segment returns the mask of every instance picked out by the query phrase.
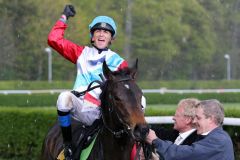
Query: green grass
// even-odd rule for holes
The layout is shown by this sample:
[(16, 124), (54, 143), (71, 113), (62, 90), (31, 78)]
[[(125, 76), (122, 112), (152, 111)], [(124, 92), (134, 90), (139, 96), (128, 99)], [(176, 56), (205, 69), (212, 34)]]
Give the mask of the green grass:
[[(137, 82), (139, 86), (143, 89), (154, 89), (158, 88), (179, 89), (217, 89), (232, 88), (232, 89), (236, 88), (240, 88), (240, 81), (238, 80), (233, 80), (229, 81), (225, 80), (215, 80), (217, 81), (212, 80), (200, 81), (182, 80), (164, 81), (161, 80), (157, 81), (139, 81)], [(74, 82), (75, 81), (53, 81), (51, 84), (47, 81), (24, 81), (17, 80), (13, 81), (0, 81), (0, 90), (13, 90), (20, 89), (25, 90), (46, 89), (72, 89)]]
[(56, 112), (56, 107), (51, 106), (47, 107), (16, 107), (18, 106), (14, 107), (1, 106), (0, 108), (0, 112), (14, 112), (12, 111), (19, 112), (30, 113), (35, 112), (50, 113)]
[[(167, 104), (155, 104), (153, 105), (147, 105), (146, 112), (144, 113), (148, 116), (165, 116), (174, 115), (177, 105)], [(240, 117), (240, 103), (224, 103), (225, 115), (227, 117)]]
[[(155, 105), (150, 104), (152, 105), (147, 105), (147, 107), (145, 112), (146, 116), (170, 116), (174, 114), (176, 109), (177, 105), (173, 104), (153, 104)], [(9, 112), (16, 111), (28, 113), (33, 112), (39, 112), (56, 114), (56, 108), (55, 106), (37, 107), (15, 107), (1, 106), (0, 108), (0, 112)], [(231, 117), (240, 117), (240, 103), (225, 103), (224, 106), (226, 116)]]
[[(42, 141), (49, 128), (55, 121), (57, 117), (56, 106), (36, 107), (11, 107), (6, 106), (0, 107), (1, 119), (0, 117), (1, 122), (7, 122), (5, 123), (1, 123), (0, 138), (1, 143), (0, 148), (0, 152), (5, 153), (5, 157), (10, 156), (11, 158), (4, 158), (0, 156), (0, 160), (22, 160), (29, 159), (30, 156), (32, 160), (37, 160), (37, 155), (40, 153)], [(172, 116), (174, 113), (177, 105), (156, 104), (154, 105), (148, 105), (146, 111), (146, 116)], [(226, 115), (227, 117), (230, 113), (235, 114), (240, 113), (240, 103), (236, 104), (224, 104), (225, 109), (227, 114)], [(235, 147), (237, 147), (239, 143), (238, 139), (234, 133), (238, 133), (239, 129), (234, 126), (227, 126), (229, 132), (232, 136), (234, 141), (236, 142)], [(237, 153), (236, 160), (240, 160), (238, 152)], [(7, 144), (11, 144), (10, 148), (6, 148)], [(31, 152), (27, 154), (28, 149), (31, 148)], [(26, 159), (25, 155), (30, 155)], [(236, 148), (237, 151), (240, 149)]]
[(55, 81), (51, 83), (50, 83), (46, 81), (0, 81), (0, 90), (30, 90), (47, 89), (72, 89), (74, 83), (70, 81)]

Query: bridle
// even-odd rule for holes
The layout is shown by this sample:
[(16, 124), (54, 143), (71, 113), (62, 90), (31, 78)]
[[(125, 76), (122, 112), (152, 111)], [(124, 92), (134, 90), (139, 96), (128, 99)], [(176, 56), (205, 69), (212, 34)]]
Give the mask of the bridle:
[[(103, 125), (110, 133), (114, 135), (114, 137), (119, 138), (121, 138), (125, 133), (128, 134), (131, 129), (129, 125), (123, 121), (121, 117), (119, 116), (118, 112), (114, 109), (116, 104), (115, 100), (112, 95), (111, 92), (108, 96), (108, 98), (112, 100), (110, 101), (109, 101), (108, 105), (109, 113), (114, 113), (117, 117), (117, 118), (122, 126), (123, 126), (123, 129), (122, 129), (115, 131), (115, 130), (110, 128), (108, 124), (107, 124), (104, 116), (102, 116), (103, 124)], [(113, 82), (114, 83), (119, 83), (124, 81), (128, 81), (135, 80), (133, 79), (129, 76), (130, 77), (123, 78)], [(111, 80), (108, 80), (105, 83), (109, 83), (107, 82)], [(108, 84), (104, 84), (106, 85)]]
[[(102, 114), (103, 125), (109, 132), (113, 134), (116, 138), (120, 138), (125, 133), (129, 134), (129, 132), (131, 129), (129, 125), (122, 120), (122, 118), (120, 118), (119, 114), (115, 111), (114, 107), (116, 103), (115, 102), (114, 97), (113, 99), (112, 94), (109, 94), (109, 99), (112, 99), (109, 104), (109, 112), (113, 113), (114, 112), (116, 114), (117, 118), (124, 127), (123, 128), (123, 129), (116, 131), (110, 127), (109, 126), (106, 122), (105, 118)], [(75, 91), (76, 90), (71, 91), (75, 96), (79, 97), (84, 95), (88, 92), (96, 88), (100, 88), (104, 91), (106, 88), (104, 87), (108, 85), (106, 84), (113, 80), (105, 80), (102, 75), (99, 75), (103, 81), (104, 82), (97, 80), (93, 81), (88, 85), (87, 89), (81, 92)], [(135, 80), (129, 76), (128, 77), (117, 80), (112, 83), (118, 83), (126, 81), (130, 81)], [(99, 85), (91, 86), (95, 83), (96, 83)]]
[[(113, 99), (111, 92), (108, 96), (108, 98), (113, 100), (108, 103), (109, 108), (108, 109), (110, 113), (112, 113), (114, 112), (121, 125), (123, 126), (123, 129), (117, 130), (117, 131), (113, 129), (107, 124), (104, 116), (102, 114), (103, 127), (107, 129), (115, 138), (120, 138), (125, 134), (129, 134), (129, 133), (131, 129), (129, 125), (122, 120), (115, 109), (114, 110), (116, 103), (114, 97)], [(107, 86), (110, 81), (113, 81), (113, 83), (118, 83), (126, 81), (130, 81), (135, 80), (129, 76), (125, 78), (120, 79), (115, 81), (111, 80), (106, 80), (100, 75), (103, 81), (98, 81), (98, 80), (91, 82), (86, 90), (81, 92), (74, 91), (70, 91), (76, 96), (79, 97), (92, 90), (96, 88), (101, 88), (104, 93), (105, 91)], [(135, 157), (133, 158), (136, 159), (138, 158), (137, 155), (139, 156), (140, 148), (143, 148), (144, 152), (144, 156), (146, 151), (151, 151), (151, 148), (150, 150), (148, 145), (147, 147), (145, 144), (146, 143), (140, 142), (137, 143), (137, 152)], [(95, 83), (96, 83), (99, 85), (91, 86)], [(148, 155), (151, 155), (151, 152), (148, 152)], [(146, 160), (151, 159), (147, 157)], [(165, 159), (160, 155), (163, 160)]]

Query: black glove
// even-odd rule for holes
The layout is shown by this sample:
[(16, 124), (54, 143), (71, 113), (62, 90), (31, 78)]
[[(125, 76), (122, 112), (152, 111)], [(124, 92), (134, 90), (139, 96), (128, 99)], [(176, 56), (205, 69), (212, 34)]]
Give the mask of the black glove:
[(73, 5), (66, 5), (64, 9), (63, 13), (66, 17), (68, 19), (70, 17), (75, 17), (73, 16), (77, 13), (76, 12)]
[(65, 160), (73, 160), (73, 154), (71, 145), (64, 145), (64, 154)]

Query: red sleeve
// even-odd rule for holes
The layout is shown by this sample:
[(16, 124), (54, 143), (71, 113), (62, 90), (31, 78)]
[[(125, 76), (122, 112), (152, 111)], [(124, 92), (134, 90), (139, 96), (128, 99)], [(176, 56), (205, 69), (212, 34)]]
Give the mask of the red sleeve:
[(67, 27), (67, 25), (63, 22), (59, 20), (56, 23), (51, 30), (48, 36), (48, 44), (60, 54), (67, 59), (73, 63), (76, 64), (76, 62), (78, 58), (81, 54), (83, 49), (84, 49), (84, 46), (80, 46), (66, 39), (64, 39), (64, 32)]
[(126, 60), (124, 60), (120, 65), (118, 68), (118, 70), (125, 68), (129, 67), (128, 66), (128, 64)]

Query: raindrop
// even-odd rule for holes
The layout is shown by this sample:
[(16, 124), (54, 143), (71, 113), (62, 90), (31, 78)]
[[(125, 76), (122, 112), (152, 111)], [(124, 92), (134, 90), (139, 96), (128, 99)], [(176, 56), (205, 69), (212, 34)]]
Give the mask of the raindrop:
[(182, 37), (182, 42), (184, 43), (188, 42), (187, 41), (186, 37)]
[(237, 138), (238, 134), (236, 131), (234, 134)]

